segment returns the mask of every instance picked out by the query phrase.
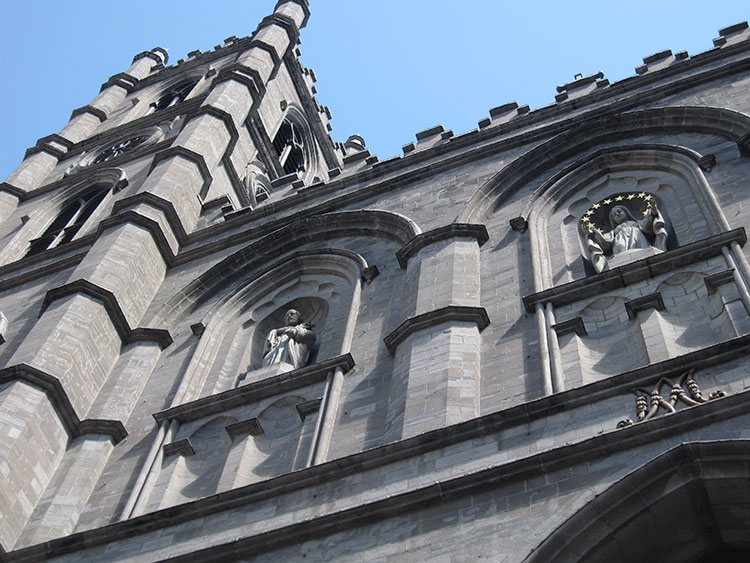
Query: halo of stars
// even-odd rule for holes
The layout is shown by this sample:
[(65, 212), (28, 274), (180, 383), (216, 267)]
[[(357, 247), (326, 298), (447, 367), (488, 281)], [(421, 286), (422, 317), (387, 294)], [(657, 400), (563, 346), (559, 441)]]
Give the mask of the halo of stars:
[(656, 202), (654, 194), (643, 192), (624, 192), (612, 195), (594, 204), (585, 212), (580, 220), (580, 226), (584, 233), (588, 233), (594, 230), (602, 232), (601, 227), (608, 225), (608, 217), (611, 206), (616, 205), (621, 205), (627, 208), (634, 216), (638, 216), (637, 208), (643, 208), (641, 215), (645, 217)]

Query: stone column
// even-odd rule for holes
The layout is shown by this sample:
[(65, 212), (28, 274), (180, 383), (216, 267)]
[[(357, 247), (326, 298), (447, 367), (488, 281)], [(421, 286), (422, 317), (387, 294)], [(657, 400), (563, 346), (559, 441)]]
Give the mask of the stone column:
[(390, 441), (407, 438), (418, 434), (473, 418), (479, 415), (480, 353), (480, 333), (489, 323), (486, 311), (479, 306), (480, 290), (479, 247), (489, 238), (483, 225), (453, 224), (416, 236), (397, 253), (401, 266), (406, 269), (405, 297), (407, 301), (404, 321), (383, 340), (394, 357), (394, 363), (387, 416), (386, 438)]

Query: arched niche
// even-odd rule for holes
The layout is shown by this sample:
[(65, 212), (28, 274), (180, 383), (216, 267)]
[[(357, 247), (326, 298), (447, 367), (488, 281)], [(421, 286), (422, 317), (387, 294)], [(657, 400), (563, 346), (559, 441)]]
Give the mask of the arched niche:
[(359, 305), (362, 272), (368, 265), (361, 256), (349, 251), (337, 249), (322, 249), (290, 253), (278, 259), (261, 274), (252, 272), (222, 295), (204, 317), (205, 330), (188, 366), (186, 375), (194, 391), (201, 396), (207, 396), (268, 376), (261, 370), (264, 339), (271, 329), (283, 325), (283, 316), (287, 309), (296, 308), (302, 313), (304, 319), (314, 323), (318, 342), (312, 361), (319, 361), (347, 353), (350, 348)]
[(737, 143), (750, 129), (750, 116), (738, 111), (713, 107), (682, 106), (655, 108), (626, 112), (586, 121), (536, 146), (506, 166), (477, 190), (464, 207), (458, 218), (458, 222), (475, 223), (486, 222), (487, 218), (504, 204), (508, 198), (529, 182), (544, 176), (578, 155), (586, 154), (597, 147), (613, 143), (613, 139), (624, 140), (673, 133), (693, 133), (714, 135)]
[(546, 563), (610, 561), (691, 561), (701, 563), (711, 561), (746, 561), (750, 555), (750, 536), (746, 533), (750, 526), (750, 489), (748, 485), (750, 461), (750, 448), (745, 440), (682, 444), (629, 474), (592, 500), (560, 526), (527, 557), (526, 563)]
[(614, 147), (595, 151), (574, 162), (544, 182), (532, 197), (526, 211), (531, 235), (535, 281), (538, 291), (590, 275), (593, 271), (587, 264), (584, 239), (581, 235), (580, 222), (585, 213), (600, 202), (624, 193), (643, 194), (659, 202), (660, 210), (667, 220), (671, 247), (682, 246), (728, 230), (729, 226), (698, 163), (700, 155), (686, 148), (664, 145), (638, 145)]

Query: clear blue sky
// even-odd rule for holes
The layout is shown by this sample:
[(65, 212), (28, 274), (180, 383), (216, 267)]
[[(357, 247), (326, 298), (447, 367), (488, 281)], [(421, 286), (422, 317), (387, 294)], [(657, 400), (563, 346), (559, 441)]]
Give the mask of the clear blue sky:
[[(352, 133), (362, 134), (372, 152), (384, 159), (401, 152), (401, 146), (414, 140), (414, 133), (440, 123), (457, 134), (475, 128), (490, 108), (513, 100), (537, 108), (554, 102), (555, 86), (570, 81), (576, 73), (592, 74), (600, 70), (613, 82), (632, 75), (644, 56), (666, 49), (689, 51), (690, 55), (710, 49), (718, 29), (749, 19), (748, 0), (728, 0), (709, 3), (687, 0), (546, 2), (533, 0), (509, 3), (498, 0), (379, 0), (371, 3), (354, 0), (310, 0), (311, 19), (302, 33), (302, 63), (316, 70), (319, 102), (331, 108), (334, 139), (343, 141)], [(230, 35), (249, 36), (263, 16), (272, 12), (276, 0), (229, 0), (162, 2), (135, 0), (116, 3), (86, 0), (0, 2), (0, 65), (4, 82), (0, 92), (0, 180), (6, 178), (38, 138), (61, 130), (73, 109), (88, 104), (108, 77), (126, 69), (135, 54), (158, 45), (169, 49), (171, 63), (195, 49), (208, 50)]]

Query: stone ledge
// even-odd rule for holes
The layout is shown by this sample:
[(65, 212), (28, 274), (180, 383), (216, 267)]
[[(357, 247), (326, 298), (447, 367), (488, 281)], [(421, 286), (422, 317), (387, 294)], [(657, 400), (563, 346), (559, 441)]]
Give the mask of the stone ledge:
[(0, 384), (20, 380), (40, 389), (45, 393), (66, 429), (72, 438), (80, 437), (88, 434), (105, 435), (109, 436), (113, 443), (117, 444), (127, 436), (127, 432), (121, 420), (89, 419), (80, 420), (63, 386), (58, 378), (31, 366), (26, 364), (20, 364), (0, 370)]
[(587, 336), (587, 331), (581, 317), (575, 317), (575, 318), (562, 322), (556, 324), (551, 327), (555, 331), (558, 336), (562, 336), (566, 334), (574, 333), (580, 337)]
[[(631, 387), (640, 383), (643, 378), (622, 378), (643, 371), (650, 371), (648, 382), (686, 370), (694, 353), (505, 410), (301, 470), (103, 527), (81, 532), (13, 552), (7, 561), (30, 562), (77, 552), (152, 531), (156, 528), (173, 526), (312, 486), (316, 486), (363, 471), (368, 470), (532, 421), (565, 409), (564, 396), (584, 397), (594, 391), (594, 396), (582, 402), (589, 403), (618, 394), (628, 394)], [(750, 390), (736, 394), (620, 429), (613, 430), (572, 444), (557, 447), (513, 461), (478, 470), (405, 493), (391, 496), (259, 534), (170, 559), (176, 561), (216, 561), (220, 554), (225, 558), (236, 549), (245, 557), (255, 549), (270, 550), (302, 539), (339, 532), (344, 521), (347, 527), (356, 527), (434, 502), (461, 494), (546, 473), (660, 440), (677, 434), (747, 413)], [(750, 346), (750, 336), (721, 343), (721, 348), (741, 343), (731, 357), (719, 354), (720, 362), (746, 355)], [(714, 447), (710, 444), (697, 444), (696, 447)], [(710, 365), (700, 361), (697, 369)], [(733, 441), (745, 445), (748, 441)]]
[(130, 223), (138, 225), (151, 232), (155, 243), (163, 259), (168, 266), (174, 265), (175, 255), (161, 227), (158, 222), (139, 213), (133, 210), (128, 210), (107, 218), (100, 222), (96, 234), (97, 239), (104, 230), (120, 224)]
[(245, 435), (258, 436), (264, 433), (264, 431), (260, 423), (256, 417), (244, 420), (226, 426), (225, 430), (233, 442), (237, 437)]
[(108, 117), (104, 111), (91, 105), (87, 105), (73, 110), (71, 114), (70, 119), (71, 120), (80, 115), (88, 113), (99, 119), (100, 122), (104, 122)]
[(655, 293), (625, 302), (625, 307), (630, 320), (635, 320), (639, 312), (648, 310), (649, 309), (656, 309), (657, 311), (661, 311), (665, 309), (664, 303), (660, 292), (655, 292)]
[(232, 80), (236, 81), (244, 85), (248, 90), (255, 105), (259, 103), (265, 92), (265, 86), (259, 72), (257, 70), (239, 63), (236, 63), (227, 67), (221, 69), (216, 76), (211, 86), (212, 89), (221, 82)]
[[(142, 192), (117, 200), (114, 204), (112, 209), (111, 216), (116, 216), (123, 213), (127, 208), (135, 206), (142, 203), (161, 211), (163, 213), (177, 240), (180, 245), (184, 244), (187, 235), (172, 202), (154, 194), (149, 192)], [(203, 208), (208, 208), (210, 204), (204, 204)]]
[(130, 93), (135, 87), (138, 81), (136, 78), (124, 72), (121, 72), (110, 77), (107, 82), (103, 83), (100, 89), (100, 92), (112, 86), (118, 86)]
[(734, 275), (734, 269), (728, 269), (706, 276), (704, 279), (704, 283), (707, 289), (709, 295), (715, 294), (719, 287), (724, 284), (735, 282)]
[(188, 438), (184, 438), (164, 445), (162, 448), (163, 454), (166, 457), (176, 455), (187, 457), (194, 455), (195, 453), (194, 449)]
[(203, 181), (200, 192), (202, 194), (207, 193), (213, 178), (202, 155), (185, 147), (179, 146), (170, 146), (170, 147), (154, 154), (152, 162), (147, 173), (149, 176), (159, 163), (171, 157), (180, 157), (196, 165)]
[[(291, 17), (275, 12), (264, 17), (258, 25), (258, 31), (262, 28), (268, 26), (277, 25), (285, 30), (289, 40), (289, 46), (287, 47), (287, 51), (294, 48), (299, 38), (299, 30)], [(283, 58), (285, 53), (280, 54)], [(297, 3), (301, 6), (303, 4)], [(256, 32), (252, 35), (255, 36)], [(252, 40), (250, 44), (252, 45)]]
[[(226, 127), (230, 137), (229, 143), (227, 145), (222, 156), (222, 160), (233, 152), (239, 137), (239, 133), (232, 117), (229, 113), (219, 108), (209, 105), (202, 105), (199, 109), (190, 116), (190, 121), (202, 115), (208, 115), (216, 118), (222, 121)], [(200, 199), (205, 198), (208, 192), (208, 185), (204, 184), (204, 186), (200, 193)]]
[(417, 235), (396, 252), (396, 256), (402, 269), (406, 269), (408, 261), (422, 249), (429, 245), (445, 240), (456, 238), (464, 238), (475, 239), (480, 247), (489, 239), (489, 237), (485, 226), (480, 224), (456, 223), (452, 223)]
[(386, 346), (391, 355), (395, 354), (397, 347), (412, 334), (417, 331), (432, 327), (445, 322), (475, 322), (480, 332), (491, 323), (484, 307), (472, 307), (451, 305), (433, 311), (408, 318), (403, 322), (392, 332), (383, 339)]
[(736, 241), (743, 247), (747, 240), (744, 228), (729, 231), (653, 256), (595, 275), (558, 286), (524, 297), (523, 302), (528, 312), (533, 312), (537, 304), (551, 303), (556, 306), (567, 304), (601, 293), (626, 286), (633, 283), (675, 270), (680, 267), (721, 254), (722, 248)]
[(336, 369), (342, 369), (345, 374), (354, 367), (354, 360), (350, 354), (345, 354), (312, 365), (301, 368), (213, 395), (182, 404), (154, 414), (154, 418), (159, 425), (166, 420), (176, 420), (182, 422), (196, 420), (214, 414), (221, 413), (233, 408), (316, 383), (325, 380), (328, 374)]
[(140, 341), (156, 342), (162, 350), (169, 346), (173, 341), (169, 331), (162, 329), (145, 328), (139, 327), (131, 329), (115, 295), (111, 292), (85, 279), (80, 279), (61, 286), (48, 290), (43, 301), (40, 313), (40, 317), (51, 303), (64, 297), (77, 294), (82, 294), (102, 303), (123, 344)]

